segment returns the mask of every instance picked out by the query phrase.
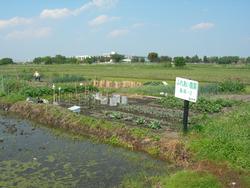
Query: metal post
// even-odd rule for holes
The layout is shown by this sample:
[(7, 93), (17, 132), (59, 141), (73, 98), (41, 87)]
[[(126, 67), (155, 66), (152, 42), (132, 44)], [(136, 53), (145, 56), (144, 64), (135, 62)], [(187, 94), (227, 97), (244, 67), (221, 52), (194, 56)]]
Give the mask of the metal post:
[(188, 119), (189, 105), (189, 101), (185, 100), (184, 101), (184, 106), (183, 121), (183, 130), (185, 134), (188, 130)]

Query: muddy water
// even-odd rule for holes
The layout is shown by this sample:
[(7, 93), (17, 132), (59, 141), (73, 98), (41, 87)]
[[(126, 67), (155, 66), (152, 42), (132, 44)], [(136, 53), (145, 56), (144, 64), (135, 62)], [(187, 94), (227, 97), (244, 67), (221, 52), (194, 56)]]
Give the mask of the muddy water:
[(81, 137), (77, 137), (58, 130), (44, 127), (25, 120), (20, 119), (12, 115), (1, 113), (0, 114), (0, 187), (82, 187), (86, 188), (91, 187), (95, 188), (114, 187), (118, 187), (124, 179), (132, 178), (143, 174), (143, 176), (158, 175), (166, 175), (175, 168), (164, 162), (151, 158), (143, 153), (134, 152), (104, 144), (96, 143), (94, 141)]

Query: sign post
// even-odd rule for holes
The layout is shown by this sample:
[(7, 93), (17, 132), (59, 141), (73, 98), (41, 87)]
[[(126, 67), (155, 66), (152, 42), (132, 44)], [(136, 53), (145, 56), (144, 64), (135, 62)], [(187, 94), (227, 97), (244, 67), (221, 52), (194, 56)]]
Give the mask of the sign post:
[(198, 93), (198, 82), (193, 80), (186, 79), (178, 77), (176, 77), (175, 88), (175, 97), (179, 98), (184, 100), (184, 104), (183, 121), (183, 131), (186, 133), (188, 129), (188, 119), (189, 105), (189, 101), (191, 102), (195, 102), (197, 101)]
[(188, 100), (184, 100), (184, 106), (183, 121), (183, 131), (186, 133), (188, 130), (188, 119), (189, 105), (189, 101)]

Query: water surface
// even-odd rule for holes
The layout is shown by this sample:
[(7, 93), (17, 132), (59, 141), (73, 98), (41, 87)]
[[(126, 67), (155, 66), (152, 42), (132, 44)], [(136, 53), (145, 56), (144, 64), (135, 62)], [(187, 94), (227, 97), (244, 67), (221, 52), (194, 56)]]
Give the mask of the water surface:
[(165, 162), (154, 159), (143, 153), (128, 151), (128, 150), (104, 144), (97, 143), (89, 139), (77, 136), (73, 136), (57, 129), (53, 129), (32, 123), (32, 122), (21, 119), (9, 114), (8, 115), (0, 112), (0, 187), (77, 187), (92, 188), (118, 187), (126, 177), (135, 177), (141, 174), (148, 176), (153, 175), (165, 175), (174, 170), (174, 167)]

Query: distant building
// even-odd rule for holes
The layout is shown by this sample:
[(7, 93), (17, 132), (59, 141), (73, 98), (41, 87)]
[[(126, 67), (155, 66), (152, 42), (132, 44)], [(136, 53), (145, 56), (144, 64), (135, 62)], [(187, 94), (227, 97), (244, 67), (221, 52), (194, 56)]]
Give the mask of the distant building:
[(121, 60), (123, 61), (121, 62), (131, 63), (132, 61), (132, 59), (130, 58), (126, 58)]
[(75, 58), (81, 61), (82, 61), (87, 58), (91, 58), (92, 56), (87, 55), (83, 55), (81, 56), (75, 56)]

